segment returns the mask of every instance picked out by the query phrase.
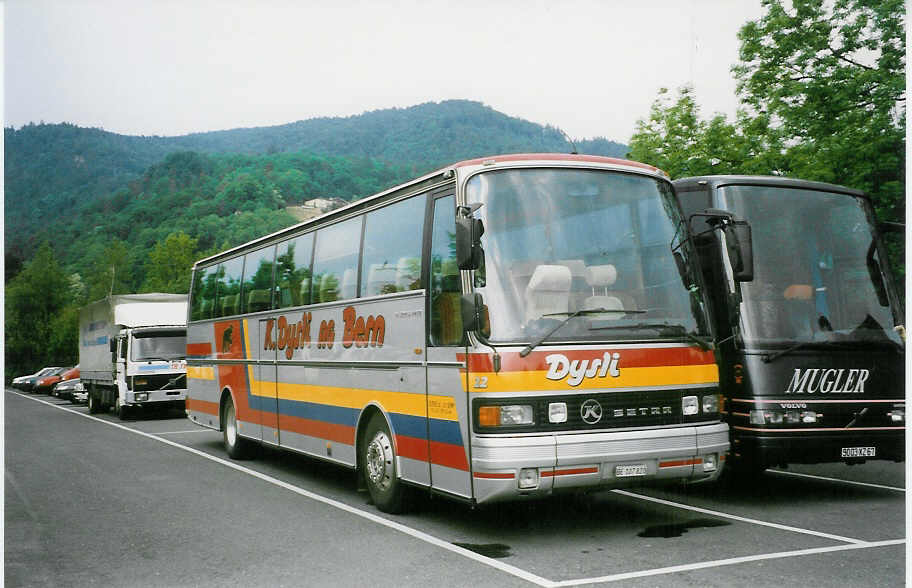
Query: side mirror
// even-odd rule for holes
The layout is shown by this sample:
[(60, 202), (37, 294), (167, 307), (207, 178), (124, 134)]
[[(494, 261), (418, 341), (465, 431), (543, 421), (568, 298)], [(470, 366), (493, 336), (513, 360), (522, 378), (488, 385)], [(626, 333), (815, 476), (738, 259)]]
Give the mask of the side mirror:
[(470, 207), (459, 206), (457, 210), (455, 239), (457, 263), (460, 270), (474, 270), (480, 267), (483, 255), (483, 251), (480, 245), (480, 239), (484, 232), (484, 222), (471, 216), (480, 205), (474, 205)]
[(461, 314), (463, 329), (466, 332), (476, 332), (481, 329), (482, 321), (482, 317), (483, 299), (481, 293), (470, 293), (462, 295), (461, 300)]
[(751, 226), (745, 221), (733, 221), (723, 226), (730, 259), (731, 260), (734, 279), (740, 282), (749, 282), (753, 280), (753, 263)]
[(689, 225), (695, 217), (704, 217), (710, 229), (702, 234), (718, 229), (722, 230), (726, 238), (727, 250), (732, 269), (734, 279), (739, 282), (748, 282), (753, 280), (753, 262), (751, 228), (748, 222), (743, 220), (737, 220), (731, 212), (719, 209), (707, 209), (701, 212), (691, 214), (688, 218)]
[(109, 343), (110, 351), (111, 353), (115, 353), (117, 348), (117, 339), (109, 339)]

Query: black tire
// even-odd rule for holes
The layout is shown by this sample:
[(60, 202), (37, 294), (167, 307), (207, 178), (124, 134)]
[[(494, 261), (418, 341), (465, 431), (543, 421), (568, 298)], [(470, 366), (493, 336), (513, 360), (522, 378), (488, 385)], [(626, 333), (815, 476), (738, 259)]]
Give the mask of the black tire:
[(363, 477), (373, 502), (380, 511), (392, 514), (397, 514), (403, 512), (405, 504), (405, 488), (399, 477), (396, 468), (395, 449), (392, 438), (385, 420), (381, 414), (377, 413), (371, 417), (365, 430), (363, 441), (361, 445), (361, 460)]
[(222, 421), (223, 443), (226, 451), (230, 458), (237, 460), (249, 459), (253, 453), (253, 446), (252, 442), (241, 437), (238, 433), (237, 421), (235, 409), (232, 398), (228, 396), (222, 409)]
[(88, 410), (90, 414), (96, 414), (102, 412), (102, 406), (97, 397), (94, 390), (90, 390), (87, 396)]
[(126, 420), (129, 418), (131, 411), (129, 407), (121, 404), (119, 397), (115, 401), (115, 411), (119, 420)]

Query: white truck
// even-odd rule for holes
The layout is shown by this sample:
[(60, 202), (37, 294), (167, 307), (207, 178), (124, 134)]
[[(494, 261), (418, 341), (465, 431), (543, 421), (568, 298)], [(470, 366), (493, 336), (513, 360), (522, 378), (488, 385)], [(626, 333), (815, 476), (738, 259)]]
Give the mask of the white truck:
[(89, 412), (95, 414), (113, 407), (119, 418), (124, 419), (132, 412), (154, 408), (184, 408), (186, 397), (186, 340), (187, 296), (179, 294), (150, 293), (146, 294), (112, 295), (81, 308), (79, 319), (79, 348), (80, 378), (87, 391)]

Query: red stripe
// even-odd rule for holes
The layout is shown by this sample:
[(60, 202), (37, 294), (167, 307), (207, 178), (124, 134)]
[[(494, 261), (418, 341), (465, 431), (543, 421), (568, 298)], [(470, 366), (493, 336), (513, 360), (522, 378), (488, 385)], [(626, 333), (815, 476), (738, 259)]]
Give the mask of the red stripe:
[(431, 462), (434, 464), (468, 472), (469, 468), (464, 447), (460, 445), (431, 441), (429, 444), (430, 448)]
[[(715, 364), (714, 353), (690, 347), (674, 347), (676, 348), (626, 349), (596, 349), (549, 351), (536, 351), (523, 358), (516, 352), (506, 352), (501, 355), (501, 372), (532, 371), (547, 371), (549, 367), (546, 361), (547, 356), (558, 353), (567, 357), (570, 361), (602, 359), (606, 353), (620, 353), (619, 366), (620, 368), (702, 365)], [(494, 372), (492, 354), (478, 353), (458, 356), (459, 361), (466, 361), (469, 372)]]
[(516, 475), (512, 473), (498, 473), (478, 472), (474, 472), (472, 476), (476, 478), (489, 479), (513, 479)]
[(422, 439), (399, 435), (395, 435), (396, 447), (396, 451), (399, 456), (425, 462), (429, 461), (429, 457), (428, 444), (426, 439)]
[(212, 347), (211, 343), (208, 342), (204, 343), (188, 343), (186, 351), (188, 356), (207, 356), (211, 354)]
[(569, 475), (587, 474), (598, 473), (598, 467), (586, 467), (588, 468), (583, 468), (560, 470), (549, 470), (540, 472), (542, 477), (547, 477)]
[(669, 461), (659, 463), (659, 468), (672, 467), (678, 467), (685, 466), (698, 465), (702, 463), (702, 459), (687, 459), (683, 460)]
[(191, 411), (200, 412), (217, 416), (219, 415), (219, 404), (212, 402), (195, 399), (188, 397), (186, 399), (186, 408)]
[[(355, 445), (355, 431), (354, 427), (281, 414), (279, 420), (280, 435), (284, 432), (291, 432), (349, 445)], [(271, 416), (274, 420), (274, 413), (263, 413)]]

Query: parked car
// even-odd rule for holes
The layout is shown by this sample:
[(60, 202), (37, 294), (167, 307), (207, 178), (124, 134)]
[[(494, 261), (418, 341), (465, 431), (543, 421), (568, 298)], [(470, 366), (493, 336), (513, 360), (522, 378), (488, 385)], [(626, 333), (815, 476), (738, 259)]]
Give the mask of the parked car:
[[(76, 366), (68, 369), (58, 376), (49, 376), (45, 378), (48, 379), (60, 378), (52, 383), (47, 391), (47, 393), (53, 396), (56, 396), (55, 390), (57, 385), (65, 381), (76, 379), (78, 380), (80, 375), (79, 366)], [(39, 381), (38, 385), (42, 385), (42, 381)]]
[[(56, 370), (61, 369), (58, 367), (46, 367), (33, 374), (14, 379), (14, 385), (18, 388), (27, 392), (32, 390), (38, 379), (43, 377), (49, 375)], [(19, 380), (18, 384), (15, 380)]]
[(78, 403), (77, 396), (81, 394), (85, 398), (85, 388), (78, 377), (64, 380), (55, 385), (53, 391), (53, 395), (62, 399), (69, 400), (73, 403)]
[(41, 394), (50, 394), (54, 386), (63, 379), (63, 374), (73, 369), (72, 367), (61, 367), (42, 377), (37, 379), (33, 387), (33, 392)]

